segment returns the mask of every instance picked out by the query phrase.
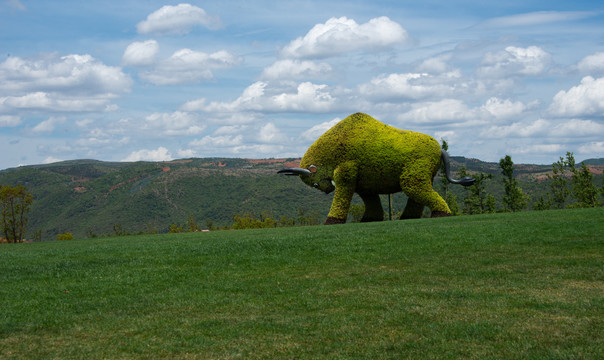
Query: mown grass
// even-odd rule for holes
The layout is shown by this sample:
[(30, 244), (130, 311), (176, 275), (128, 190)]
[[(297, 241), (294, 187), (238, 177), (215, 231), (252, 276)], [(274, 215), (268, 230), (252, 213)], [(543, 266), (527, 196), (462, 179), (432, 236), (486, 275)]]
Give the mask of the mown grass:
[(365, 359), (604, 359), (604, 208), (595, 209), (536, 212), (345, 225), (142, 236), (0, 246), (0, 358), (5, 359)]

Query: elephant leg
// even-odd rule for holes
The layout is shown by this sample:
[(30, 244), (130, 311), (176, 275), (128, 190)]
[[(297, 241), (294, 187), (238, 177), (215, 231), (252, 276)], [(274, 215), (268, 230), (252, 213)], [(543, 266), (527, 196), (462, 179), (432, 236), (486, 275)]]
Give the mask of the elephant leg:
[(441, 216), (446, 216), (452, 214), (448, 206), (444, 200), (432, 187), (432, 175), (429, 171), (425, 171), (426, 167), (422, 169), (421, 164), (414, 164), (415, 166), (410, 169), (408, 168), (404, 170), (400, 178), (401, 190), (415, 203), (411, 203), (411, 208), (409, 208), (409, 212), (415, 215), (420, 205), (428, 206), (434, 215)]
[(364, 222), (383, 221), (383, 210), (380, 198), (378, 194), (359, 194), (364, 203), (365, 211), (363, 216), (360, 222)]
[(336, 168), (334, 172), (335, 192), (331, 208), (324, 225), (336, 224), (341, 224), (346, 222), (353, 194), (354, 196), (357, 173), (356, 165), (352, 162), (348, 162), (340, 165)]
[(404, 210), (400, 218), (402, 220), (406, 219), (410, 219), (421, 218), (423, 212), (424, 206), (424, 204), (421, 204), (415, 201), (411, 198), (409, 198), (406, 205)]

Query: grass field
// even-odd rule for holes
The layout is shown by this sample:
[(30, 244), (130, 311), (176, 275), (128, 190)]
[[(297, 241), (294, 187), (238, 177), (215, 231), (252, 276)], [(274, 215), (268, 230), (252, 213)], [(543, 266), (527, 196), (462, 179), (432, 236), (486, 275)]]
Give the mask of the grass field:
[(461, 359), (604, 359), (604, 208), (599, 208), (355, 224), (242, 231), (153, 235), (0, 246), (0, 359)]

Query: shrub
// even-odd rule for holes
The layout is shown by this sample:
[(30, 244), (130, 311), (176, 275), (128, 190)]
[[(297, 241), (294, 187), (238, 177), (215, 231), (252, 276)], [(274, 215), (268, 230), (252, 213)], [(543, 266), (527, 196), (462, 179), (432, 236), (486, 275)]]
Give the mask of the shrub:
[(57, 240), (73, 240), (74, 238), (72, 234), (73, 233), (66, 232), (65, 233), (57, 235)]

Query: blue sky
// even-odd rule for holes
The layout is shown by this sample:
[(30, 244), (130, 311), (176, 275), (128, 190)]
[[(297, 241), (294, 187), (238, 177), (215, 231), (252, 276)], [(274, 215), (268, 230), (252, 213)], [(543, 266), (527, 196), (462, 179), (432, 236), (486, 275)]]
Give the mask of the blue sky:
[(131, 1), (48, 1), (0, 0), (0, 168), (84, 158), (112, 161), (165, 160), (193, 157), (228, 157), (261, 158), (302, 156), (314, 139), (338, 121), (355, 112), (364, 112), (397, 128), (423, 132), (448, 141), (450, 153), (494, 162), (509, 154), (516, 163), (551, 163), (570, 150), (578, 160), (604, 157), (604, 4), (600, 1), (311, 1)]

